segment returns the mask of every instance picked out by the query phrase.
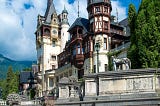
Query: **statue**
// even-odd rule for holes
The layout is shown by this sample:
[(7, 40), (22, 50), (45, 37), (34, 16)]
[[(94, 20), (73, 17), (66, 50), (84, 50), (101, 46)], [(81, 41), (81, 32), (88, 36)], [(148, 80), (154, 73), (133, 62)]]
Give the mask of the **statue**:
[(126, 58), (116, 58), (113, 56), (112, 55), (113, 66), (115, 71), (119, 71), (117, 70), (117, 66), (124, 64), (125, 64), (125, 68), (126, 66), (125, 70), (129, 70), (131, 67), (131, 63), (130, 59)]

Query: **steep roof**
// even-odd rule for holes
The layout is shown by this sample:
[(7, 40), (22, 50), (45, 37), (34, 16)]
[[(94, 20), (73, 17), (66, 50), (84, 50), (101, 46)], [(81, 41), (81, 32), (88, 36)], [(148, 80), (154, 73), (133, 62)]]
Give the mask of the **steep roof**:
[(124, 26), (128, 26), (128, 18), (127, 18), (123, 19), (123, 20), (119, 22), (119, 24)]
[(22, 71), (24, 72), (20, 72), (20, 82), (21, 84), (26, 83), (28, 83), (28, 81), (30, 77), (34, 77), (33, 73), (32, 72)]
[(80, 18), (77, 18), (73, 24), (71, 26), (68, 31), (70, 32), (74, 27), (79, 26), (83, 27), (83, 28), (85, 32), (89, 32), (89, 20), (84, 18), (78, 17)]
[(51, 23), (51, 16), (53, 13), (57, 14), (56, 11), (55, 7), (53, 3), (53, 0), (48, 0), (47, 4), (47, 8), (45, 14), (45, 22), (47, 23)]

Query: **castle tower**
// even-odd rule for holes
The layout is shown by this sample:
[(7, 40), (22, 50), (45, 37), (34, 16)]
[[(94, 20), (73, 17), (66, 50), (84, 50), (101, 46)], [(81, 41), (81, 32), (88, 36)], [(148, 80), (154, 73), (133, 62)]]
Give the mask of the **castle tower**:
[(68, 18), (68, 12), (65, 7), (64, 5), (64, 10), (62, 11), (61, 18), (61, 51), (62, 53), (64, 49), (67, 41), (69, 40), (69, 34), (68, 30), (70, 26), (69, 27)]
[(39, 68), (39, 72), (40, 76), (43, 76), (40, 79), (40, 85), (42, 86), (42, 90), (39, 95), (42, 96), (42, 92), (46, 91), (47, 89), (47, 81), (45, 79), (45, 74), (47, 70), (53, 70), (57, 68), (58, 67), (57, 56), (60, 52), (60, 39), (58, 35), (58, 27), (59, 29), (58, 22), (58, 18), (53, 2), (53, 0), (48, 0), (47, 4), (47, 8), (45, 14), (45, 16), (42, 16), (38, 15), (37, 30), (35, 34), (36, 34), (36, 44), (37, 56), (37, 60)]
[(111, 4), (110, 0), (88, 0), (87, 10), (88, 12), (88, 16), (90, 23), (90, 32), (93, 33), (93, 49), (94, 47), (93, 60), (94, 70), (97, 74), (97, 52), (95, 50), (95, 45), (97, 42), (100, 46), (99, 55), (99, 63), (98, 61), (99, 72), (103, 72), (109, 70), (107, 69), (108, 65), (108, 56), (106, 55), (109, 51), (109, 47), (110, 31), (110, 18), (111, 8)]

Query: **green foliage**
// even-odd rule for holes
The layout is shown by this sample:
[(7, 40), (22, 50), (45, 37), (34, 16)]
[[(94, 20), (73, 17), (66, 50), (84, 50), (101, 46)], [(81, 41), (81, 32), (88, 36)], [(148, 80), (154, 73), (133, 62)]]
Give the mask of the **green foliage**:
[(156, 68), (160, 67), (160, 54), (159, 56), (160, 50), (160, 21), (159, 23), (160, 17), (160, 2), (156, 0), (142, 0), (142, 2), (139, 9), (137, 14), (134, 16), (132, 15), (136, 12), (135, 11), (131, 5), (129, 8), (129, 14), (128, 19), (129, 17), (129, 23), (131, 30), (131, 46), (128, 52), (128, 56), (130, 59), (132, 63), (132, 68)]
[(136, 15), (136, 10), (134, 5), (132, 4), (129, 5), (128, 16), (128, 20), (129, 26), (131, 30), (131, 35), (133, 33), (135, 29), (135, 25)]
[(22, 70), (25, 71), (29, 71), (29, 72), (33, 70), (30, 68), (26, 68)]
[(31, 89), (30, 92), (30, 96), (31, 100), (34, 99), (34, 98), (36, 94), (36, 89)]
[(19, 78), (19, 72), (15, 72), (14, 74), (12, 67), (10, 65), (7, 72), (7, 76), (6, 79), (0, 81), (0, 87), (2, 87), (2, 98), (5, 99), (6, 99), (7, 95), (13, 93), (18, 93)]

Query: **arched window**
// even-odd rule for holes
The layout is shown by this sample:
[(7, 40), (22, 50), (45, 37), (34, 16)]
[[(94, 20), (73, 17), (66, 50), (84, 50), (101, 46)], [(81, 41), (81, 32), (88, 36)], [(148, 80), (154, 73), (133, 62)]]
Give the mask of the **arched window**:
[(50, 30), (47, 28), (45, 28), (44, 31), (45, 34), (49, 35), (50, 34)]

